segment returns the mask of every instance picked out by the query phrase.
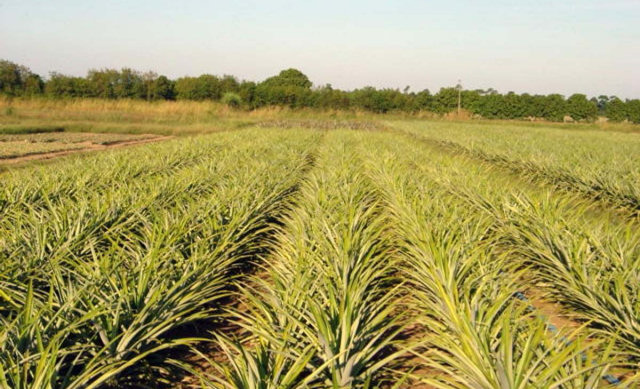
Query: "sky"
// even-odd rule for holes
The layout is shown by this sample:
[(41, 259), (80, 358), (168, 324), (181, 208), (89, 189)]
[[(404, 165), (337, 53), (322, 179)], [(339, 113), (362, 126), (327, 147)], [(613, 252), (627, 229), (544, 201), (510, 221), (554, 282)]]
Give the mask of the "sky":
[(329, 84), (342, 90), (366, 86), (438, 90), (461, 81), (465, 89), (496, 89), (501, 92), (615, 95), (624, 98), (640, 98), (640, 0), (476, 0), (421, 1), (417, 0), (320, 1), (312, 0), (228, 0), (224, 1), (184, 0), (119, 0), (103, 1), (79, 0), (0, 0), (0, 58), (23, 64), (45, 77), (51, 71), (82, 76), (90, 69), (130, 67), (141, 71), (152, 70), (172, 78), (207, 73), (219, 75), (231, 74), (243, 79), (259, 81), (290, 67), (301, 69), (315, 85)]

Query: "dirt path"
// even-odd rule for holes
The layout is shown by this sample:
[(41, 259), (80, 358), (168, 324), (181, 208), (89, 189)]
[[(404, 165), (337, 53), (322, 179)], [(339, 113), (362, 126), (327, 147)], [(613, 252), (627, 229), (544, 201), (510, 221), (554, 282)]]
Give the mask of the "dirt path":
[(158, 136), (156, 137), (143, 139), (139, 140), (123, 141), (113, 143), (106, 145), (87, 142), (75, 143), (84, 146), (83, 148), (58, 151), (53, 152), (37, 153), (12, 158), (8, 158), (0, 160), (0, 166), (5, 165), (12, 165), (32, 161), (52, 159), (72, 154), (115, 149), (150, 143), (153, 143), (173, 139), (173, 136)]

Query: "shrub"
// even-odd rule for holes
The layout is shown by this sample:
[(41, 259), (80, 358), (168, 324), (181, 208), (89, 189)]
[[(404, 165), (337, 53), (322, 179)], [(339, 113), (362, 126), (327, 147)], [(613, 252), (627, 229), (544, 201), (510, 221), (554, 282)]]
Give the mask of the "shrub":
[(242, 104), (242, 98), (237, 94), (232, 92), (228, 92), (223, 95), (222, 99), (222, 103), (232, 108), (239, 108)]

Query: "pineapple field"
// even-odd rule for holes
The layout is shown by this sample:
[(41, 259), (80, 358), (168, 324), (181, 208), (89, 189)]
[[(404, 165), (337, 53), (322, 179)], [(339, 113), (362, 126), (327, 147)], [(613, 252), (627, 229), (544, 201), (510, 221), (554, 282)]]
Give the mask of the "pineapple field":
[[(581, 127), (412, 120), (352, 119), (326, 120), (256, 118), (207, 133), (168, 137), (158, 141), (10, 167), (0, 172), (0, 387), (21, 389), (166, 388), (292, 389), (297, 388), (634, 388), (640, 386), (640, 134)], [(37, 149), (77, 148), (78, 142), (119, 142), (128, 135), (47, 134), (2, 135), (0, 157), (21, 154), (2, 146), (18, 139), (49, 139)], [(142, 128), (133, 139), (151, 139)]]

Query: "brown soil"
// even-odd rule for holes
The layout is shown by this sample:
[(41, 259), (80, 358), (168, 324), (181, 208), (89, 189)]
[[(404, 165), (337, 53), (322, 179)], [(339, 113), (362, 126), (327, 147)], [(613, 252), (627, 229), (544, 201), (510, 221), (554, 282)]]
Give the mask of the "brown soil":
[[(584, 324), (579, 320), (576, 314), (574, 318), (560, 303), (551, 301), (545, 296), (544, 292), (535, 288), (529, 288), (524, 292), (530, 303), (539, 313), (545, 317), (548, 322), (556, 326), (560, 330), (571, 331), (577, 329)], [(617, 367), (608, 371), (608, 373), (624, 381), (631, 378), (638, 371), (636, 370)], [(608, 384), (604, 379), (600, 382), (604, 386), (608, 386)]]
[[(219, 323), (202, 323), (204, 326), (197, 331), (198, 336), (209, 337), (214, 333), (220, 333), (236, 341), (244, 339), (243, 346), (252, 346), (246, 339), (250, 335), (244, 328), (233, 322), (233, 318), (226, 317)], [(193, 352), (189, 352), (179, 358), (189, 363), (194, 370), (205, 377), (209, 377), (216, 376), (220, 374), (210, 362)], [(228, 355), (214, 342), (197, 345), (198, 350), (209, 359), (214, 362), (223, 365), (229, 365)], [(222, 303), (226, 312), (249, 312), (249, 307), (244, 297), (240, 294), (234, 294)], [(177, 389), (190, 389), (201, 388), (199, 376), (186, 372), (180, 381), (175, 383), (173, 387)], [(249, 275), (245, 281), (253, 284), (251, 280), (251, 276), (262, 279), (268, 278), (268, 272), (262, 269), (249, 269)]]
[[(428, 348), (423, 346), (416, 346), (433, 335), (421, 324), (415, 321), (416, 316), (420, 312), (413, 311), (409, 303), (411, 296), (405, 295), (398, 300), (396, 310), (393, 314), (397, 315), (409, 312), (410, 319), (408, 319), (411, 324), (406, 325), (398, 335), (401, 347), (405, 347), (410, 350), (398, 356), (396, 361), (398, 364), (393, 366), (400, 375), (404, 374), (408, 374), (404, 381), (399, 387), (399, 389), (436, 389), (435, 386), (422, 382), (423, 379), (435, 379), (442, 376), (442, 372), (426, 365), (425, 361), (423, 358), (428, 352)], [(387, 385), (385, 388), (391, 387)]]
[(531, 305), (537, 310), (537, 312), (545, 317), (547, 321), (555, 326), (560, 330), (564, 329), (569, 331), (577, 328), (581, 326), (580, 322), (574, 318), (564, 309), (560, 303), (551, 301), (546, 297), (543, 292), (533, 288), (530, 288), (526, 290), (525, 294), (529, 300)]
[(72, 154), (106, 150), (114, 149), (149, 143), (162, 141), (172, 139), (172, 136), (158, 136), (156, 137), (138, 140), (124, 141), (117, 142), (105, 145), (88, 142), (76, 143), (83, 146), (83, 148), (53, 152), (49, 152), (33, 154), (0, 160), (0, 165), (9, 165), (32, 161), (52, 159)]

